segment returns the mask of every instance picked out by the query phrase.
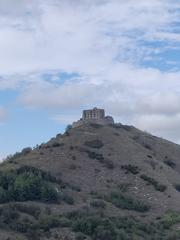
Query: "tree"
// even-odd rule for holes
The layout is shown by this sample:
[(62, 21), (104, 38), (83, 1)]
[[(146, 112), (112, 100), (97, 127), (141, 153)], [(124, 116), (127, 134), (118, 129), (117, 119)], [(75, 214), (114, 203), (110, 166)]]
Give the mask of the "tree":
[(67, 132), (72, 129), (72, 125), (68, 124), (70, 125), (67, 125), (66, 129), (66, 133)]

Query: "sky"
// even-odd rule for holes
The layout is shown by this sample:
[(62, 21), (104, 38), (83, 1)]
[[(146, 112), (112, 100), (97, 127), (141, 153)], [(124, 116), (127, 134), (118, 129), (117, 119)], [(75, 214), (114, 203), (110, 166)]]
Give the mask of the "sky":
[(63, 132), (66, 126), (81, 117), (81, 110), (97, 106), (106, 109), (106, 113), (113, 116), (117, 122), (135, 126), (140, 129), (180, 144), (180, 0), (60, 0), (0, 0), (0, 159), (21, 149), (28, 146), (32, 147), (46, 141), (57, 134)]

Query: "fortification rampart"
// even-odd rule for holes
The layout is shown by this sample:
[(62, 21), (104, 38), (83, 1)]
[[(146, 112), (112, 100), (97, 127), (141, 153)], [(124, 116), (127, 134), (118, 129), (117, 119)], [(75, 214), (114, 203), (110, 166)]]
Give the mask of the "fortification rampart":
[(72, 126), (73, 128), (78, 127), (84, 124), (93, 123), (99, 124), (102, 125), (106, 125), (113, 124), (114, 122), (113, 118), (110, 116), (105, 116), (105, 110), (103, 109), (94, 108), (89, 110), (84, 110), (83, 113), (82, 118), (76, 122), (74, 122)]

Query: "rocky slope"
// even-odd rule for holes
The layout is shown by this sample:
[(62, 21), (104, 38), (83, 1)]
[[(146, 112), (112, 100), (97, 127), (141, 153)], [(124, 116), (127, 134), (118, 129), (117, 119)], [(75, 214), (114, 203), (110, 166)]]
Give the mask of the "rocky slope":
[(32, 150), (28, 148), (10, 158), (0, 166), (0, 200), (1, 204), (0, 209), (0, 239), (65, 239), (122, 240), (149, 239), (153, 240), (166, 239), (180, 239), (178, 231), (180, 222), (180, 146), (160, 138), (156, 137), (130, 126), (115, 124), (108, 126), (103, 126), (95, 124), (87, 124), (67, 131), (62, 135), (58, 135), (47, 143), (39, 146)]

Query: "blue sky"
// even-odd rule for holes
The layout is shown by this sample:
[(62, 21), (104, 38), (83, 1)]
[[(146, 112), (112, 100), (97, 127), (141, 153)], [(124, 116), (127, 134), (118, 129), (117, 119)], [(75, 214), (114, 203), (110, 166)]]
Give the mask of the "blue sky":
[(139, 128), (175, 142), (180, 143), (180, 14), (180, 2), (176, 0), (141, 0), (137, 1), (131, 0), (77, 0), (44, 0), (32, 0), (28, 2), (24, 0), (0, 0), (0, 159), (27, 146), (34, 146), (46, 141), (58, 133), (63, 132), (66, 125), (79, 118), (83, 109), (96, 106), (105, 108), (107, 113), (114, 116), (115, 120), (124, 123), (134, 125)]

